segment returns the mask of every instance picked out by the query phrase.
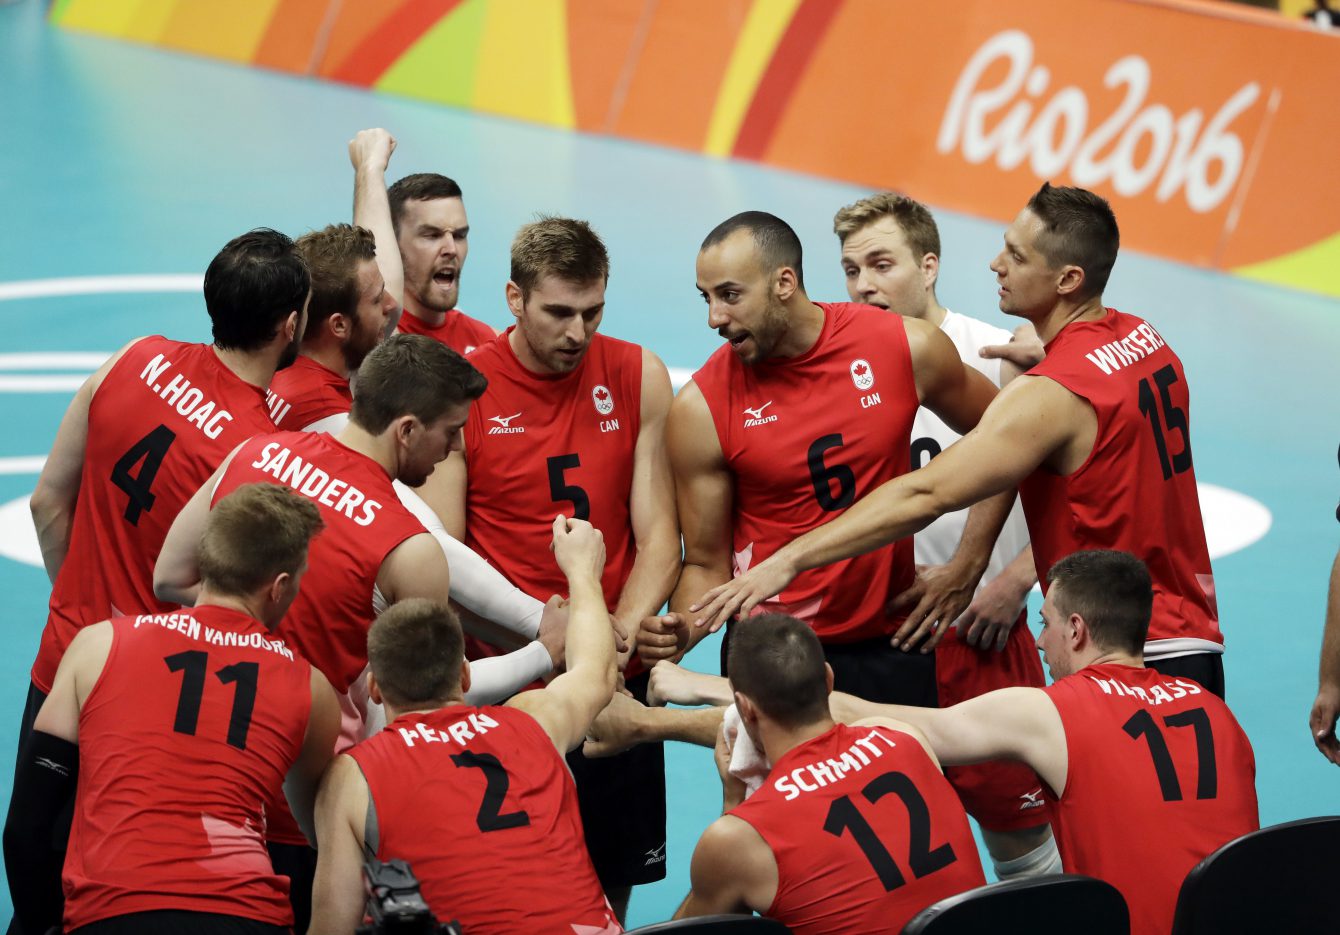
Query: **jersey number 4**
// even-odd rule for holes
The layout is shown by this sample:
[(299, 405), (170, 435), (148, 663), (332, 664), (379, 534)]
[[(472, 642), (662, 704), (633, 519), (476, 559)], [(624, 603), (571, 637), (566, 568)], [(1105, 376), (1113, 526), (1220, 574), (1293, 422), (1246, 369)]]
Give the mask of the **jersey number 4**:
[[(195, 650), (180, 652), (163, 658), (169, 670), (184, 673), (174, 721), (174, 731), (184, 734), (195, 736), (205, 686), (208, 666), (208, 652)], [(227, 743), (244, 751), (256, 699), (259, 664), (254, 662), (233, 664), (219, 669), (215, 674), (220, 683), (236, 685), (227, 735)]]
[[(914, 879), (924, 877), (955, 862), (956, 857), (951, 844), (947, 842), (934, 849), (930, 848), (931, 824), (929, 808), (912, 780), (902, 772), (890, 772), (875, 778), (862, 789), (862, 795), (872, 805), (888, 793), (895, 793), (902, 801), (909, 817), (909, 845), (908, 864)], [(831, 803), (823, 830), (839, 838), (849, 830), (887, 892), (897, 889), (907, 882), (899, 866), (849, 796), (844, 795)]]
[(481, 832), (491, 832), (530, 825), (529, 815), (524, 810), (502, 814), (501, 810), (510, 785), (510, 779), (505, 769), (497, 758), (491, 754), (477, 753), (468, 750), (458, 754), (454, 754), (449, 757), (457, 767), (479, 769), (485, 776), (486, 788), (476, 816), (477, 825)]
[[(175, 433), (164, 425), (159, 425), (130, 448), (114, 465), (111, 474), (111, 481), (130, 497), (124, 513), (124, 519), (133, 525), (137, 525), (142, 512), (152, 510), (156, 496), (149, 490), (169, 448), (175, 440)], [(131, 474), (138, 464), (140, 469), (138, 474)]]

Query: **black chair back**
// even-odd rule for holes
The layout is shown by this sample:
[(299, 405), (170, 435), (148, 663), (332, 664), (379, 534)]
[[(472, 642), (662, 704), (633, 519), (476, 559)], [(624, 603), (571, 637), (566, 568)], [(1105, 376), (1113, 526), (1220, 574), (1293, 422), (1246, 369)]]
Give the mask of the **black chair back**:
[(1072, 935), (1078, 931), (1089, 935), (1130, 935), (1129, 911), (1121, 894), (1110, 884), (1093, 878), (1074, 874), (1059, 874), (987, 885), (941, 900), (916, 915), (902, 930), (903, 935), (976, 935), (983, 932), (1027, 932), (1031, 935)]
[(776, 920), (751, 915), (721, 914), (653, 924), (627, 931), (626, 935), (790, 935), (790, 929)]
[(1174, 918), (1173, 935), (1205, 935), (1238, 932), (1254, 932), (1305, 935), (1340, 931), (1332, 888), (1340, 882), (1340, 816), (1305, 819), (1272, 826), (1238, 837), (1206, 857), (1188, 875), (1181, 888)]

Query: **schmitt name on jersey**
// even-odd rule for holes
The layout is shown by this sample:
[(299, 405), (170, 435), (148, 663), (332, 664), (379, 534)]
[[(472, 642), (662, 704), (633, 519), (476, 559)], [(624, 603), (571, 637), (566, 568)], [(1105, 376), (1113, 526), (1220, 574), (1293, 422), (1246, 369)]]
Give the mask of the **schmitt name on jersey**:
[(896, 749), (896, 743), (878, 730), (874, 730), (857, 740), (837, 758), (830, 757), (799, 766), (774, 780), (774, 788), (785, 795), (787, 801), (797, 798), (803, 793), (812, 792), (841, 780), (848, 774), (861, 771), (883, 756), (886, 749)]
[(313, 464), (292, 453), (290, 449), (277, 442), (270, 442), (263, 447), (258, 458), (250, 465), (290, 486), (299, 493), (344, 515), (360, 526), (371, 526), (382, 506), (380, 502), (369, 498), (360, 490), (347, 482), (333, 477)]
[(161, 352), (147, 363), (140, 375), (140, 379), (156, 394), (210, 439), (217, 439), (227, 423), (234, 421), (232, 414), (205, 397), (204, 392), (191, 384), (189, 380), (179, 373), (173, 374), (171, 380), (166, 379), (172, 363)]

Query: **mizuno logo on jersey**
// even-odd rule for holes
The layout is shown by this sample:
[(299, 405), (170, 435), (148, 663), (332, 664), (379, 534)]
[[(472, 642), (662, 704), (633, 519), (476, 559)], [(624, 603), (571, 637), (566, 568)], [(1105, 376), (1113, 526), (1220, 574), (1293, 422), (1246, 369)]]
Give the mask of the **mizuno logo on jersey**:
[(778, 421), (778, 414), (763, 415), (765, 410), (773, 404), (771, 400), (761, 406), (754, 408), (745, 407), (744, 412), (745, 416), (744, 427), (746, 428)]
[(1019, 796), (1022, 801), (1020, 808), (1021, 811), (1042, 807), (1046, 804), (1042, 799), (1042, 791), (1040, 788), (1032, 792), (1026, 793)]
[(523, 414), (519, 412), (506, 417), (498, 416), (489, 417), (489, 421), (497, 423), (497, 425), (489, 429), (487, 434), (491, 435), (502, 434), (517, 434), (524, 433), (525, 429), (521, 426), (510, 426), (511, 421)]
[(663, 842), (661, 845), (646, 852), (646, 859), (643, 866), (648, 866), (665, 862), (665, 850), (666, 846)]

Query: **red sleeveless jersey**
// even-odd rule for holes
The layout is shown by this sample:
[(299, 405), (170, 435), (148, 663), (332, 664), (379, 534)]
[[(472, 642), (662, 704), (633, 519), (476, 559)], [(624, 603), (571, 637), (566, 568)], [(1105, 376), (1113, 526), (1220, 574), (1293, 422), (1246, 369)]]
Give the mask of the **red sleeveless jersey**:
[(465, 431), (465, 455), (468, 467), (467, 544), (523, 591), (543, 601), (553, 594), (567, 594), (567, 582), (549, 550), (553, 519), (559, 512), (588, 520), (603, 533), (607, 556), (602, 585), (607, 606), (614, 608), (636, 557), (630, 508), (635, 446), (640, 428), (642, 349), (636, 345), (596, 333), (576, 370), (566, 374), (535, 374), (523, 367), (509, 344), (510, 330), (473, 352), (469, 361), (489, 379), (488, 389), (471, 408)]
[[(719, 348), (693, 378), (710, 410), (727, 467), (734, 476), (733, 529), (733, 571), (738, 576), (793, 539), (841, 515), (853, 502), (909, 468), (911, 427), (919, 404), (903, 318), (866, 305), (818, 303), (825, 318), (815, 346), (801, 357), (769, 360), (748, 366), (727, 345)], [(887, 611), (889, 601), (914, 581), (913, 539), (909, 537), (867, 554), (801, 573), (778, 597), (760, 605), (755, 612), (781, 611), (808, 621), (823, 641), (838, 643), (859, 641), (893, 633), (904, 619)]]
[(300, 752), (311, 706), (310, 666), (258, 621), (231, 609), (206, 605), (192, 610), (115, 619), (111, 648), (103, 670), (83, 705), (79, 720), (79, 784), (64, 876), (66, 930), (124, 914), (170, 909), (240, 916), (279, 926), (292, 925), (287, 878), (274, 874), (264, 842), (264, 798), (277, 792)]
[(1044, 786), (1044, 793), (1052, 805), (1052, 823), (1065, 871), (1104, 879), (1119, 889), (1130, 907), (1132, 933), (1166, 933), (1170, 929), (1180, 885), (1193, 866), (1224, 843), (1259, 827), (1253, 751), (1248, 739), (1223, 701), (1190, 679), (1166, 677), (1152, 669), (1108, 664), (1090, 666), (1044, 689), (1056, 707), (1064, 727), (1068, 762), (1066, 786), (1058, 797)]
[(622, 931), (604, 896), (586, 848), (574, 782), (560, 753), (532, 717), (514, 708), (457, 706), (404, 715), (349, 751), (366, 780), (378, 827), (377, 857), (406, 859), (420, 882), (424, 899), (440, 919), (457, 919), (471, 935), (534, 935), (538, 933), (606, 935)]
[(67, 555), (52, 590), (48, 619), (31, 676), (38, 688), (48, 693), (62, 654), (79, 628), (134, 610), (165, 611), (175, 606), (156, 600), (152, 585), (153, 569), (167, 531), (181, 508), (239, 443), (258, 433), (274, 431), (263, 390), (242, 380), (224, 365), (210, 345), (180, 343), (156, 335), (134, 343), (108, 372), (90, 403), (86, 448)]
[(349, 380), (307, 356), (300, 354), (292, 366), (276, 372), (267, 395), (276, 428), (287, 431), (302, 431), (314, 423), (333, 415), (349, 412), (352, 399)]
[(1153, 581), (1154, 601), (1148, 640), (1180, 642), (1150, 645), (1147, 656), (1179, 651), (1213, 651), (1222, 646), (1211, 567), (1199, 503), (1190, 445), (1188, 386), (1180, 360), (1149, 323), (1109, 308), (1103, 320), (1068, 324), (1048, 345), (1046, 358), (1028, 373), (1049, 378), (1091, 403), (1099, 424), (1092, 453), (1083, 466), (1067, 477), (1040, 467), (1019, 486), (1037, 570), (1044, 587), (1048, 570), (1061, 558), (1080, 549), (1111, 549), (1131, 552), (1146, 563)]
[(382, 561), (396, 546), (425, 529), (402, 505), (385, 470), (373, 460), (323, 433), (290, 432), (257, 437), (248, 442), (233, 458), (213, 494), (213, 503), (244, 484), (262, 482), (286, 484), (317, 504), (325, 527), (311, 542), (308, 565), (298, 596), (278, 629), (285, 639), (328, 678), (335, 690), (345, 692), (366, 666), (366, 633), (374, 618), (373, 593)]
[(495, 333), (491, 327), (457, 309), (448, 310), (442, 324), (435, 328), (428, 325), (421, 319), (406, 310), (402, 312), (396, 329), (398, 333), (423, 335), (433, 339), (463, 354), (469, 354), (476, 348), (491, 342), (495, 337)]
[(850, 727), (841, 724), (789, 751), (774, 765), (762, 787), (729, 814), (748, 822), (766, 841), (778, 864), (778, 890), (773, 903), (763, 915), (779, 920), (799, 935), (861, 935), (872, 932), (897, 932), (914, 914), (941, 899), (986, 883), (966, 813), (953, 789), (916, 739), (887, 727)]

